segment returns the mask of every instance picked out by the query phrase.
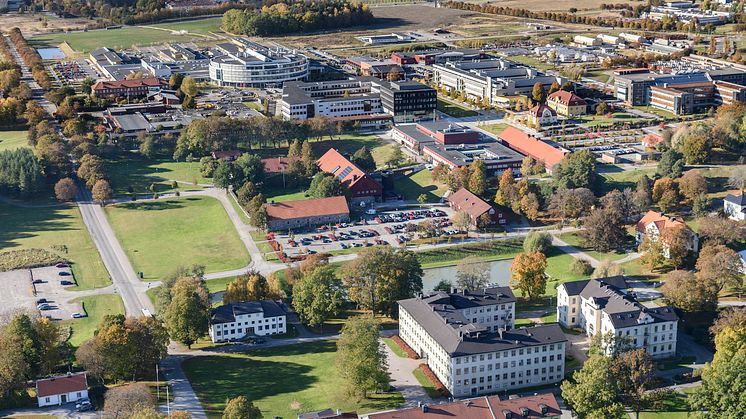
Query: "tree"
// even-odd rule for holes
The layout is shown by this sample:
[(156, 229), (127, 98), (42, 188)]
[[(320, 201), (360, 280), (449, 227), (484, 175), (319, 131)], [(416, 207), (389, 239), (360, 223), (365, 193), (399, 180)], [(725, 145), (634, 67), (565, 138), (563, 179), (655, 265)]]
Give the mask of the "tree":
[(619, 265), (612, 262), (608, 260), (604, 260), (599, 262), (591, 275), (591, 279), (599, 279), (617, 276), (623, 275), (624, 273), (623, 268)]
[(578, 188), (585, 188), (594, 189), (598, 181), (598, 176), (596, 172), (596, 167), (595, 156), (587, 149), (575, 152), (564, 157), (560, 163), (554, 168), (553, 175), (554, 181), (557, 187), (569, 189)]
[(711, 203), (709, 199), (706, 194), (701, 194), (696, 196), (692, 202), (692, 210), (693, 214), (700, 217), (706, 215), (709, 211), (710, 205)]
[(198, 89), (196, 81), (190, 76), (187, 76), (183, 78), (180, 86), (180, 90), (185, 96), (193, 98), (198, 94)]
[(681, 310), (688, 312), (713, 311), (717, 306), (717, 288), (705, 281), (700, 281), (693, 273), (681, 270), (675, 270), (668, 273), (663, 286), (661, 290), (667, 303)]
[(510, 170), (504, 170), (499, 180), (498, 190), (494, 200), (497, 204), (508, 207), (512, 207), (511, 203), (519, 200), (518, 193), (512, 171)]
[(626, 188), (622, 191), (615, 189), (609, 192), (601, 198), (601, 204), (604, 210), (612, 213), (624, 222), (631, 219), (636, 212), (633, 203), (633, 193), (630, 188)]
[(453, 214), (452, 221), (453, 225), (457, 230), (468, 233), (472, 225), (471, 216), (465, 211), (458, 211)]
[(422, 271), (419, 261), (414, 253), (406, 249), (386, 247), (374, 247), (360, 252), (357, 258), (343, 265), (341, 275), (343, 281), (347, 289), (349, 299), (365, 309), (377, 313), (383, 313), (395, 318), (398, 314), (397, 300), (411, 298), (422, 290)]
[[(556, 80), (555, 79), (552, 83), (548, 92), (548, 94), (551, 94), (561, 89), (561, 87), (558, 81)], [(555, 53), (556, 55), (556, 50)]]
[(702, 383), (690, 397), (690, 403), (695, 410), (707, 412), (709, 417), (727, 418), (732, 417), (739, 417), (746, 410), (746, 351), (740, 350), (727, 360), (717, 361), (705, 366), (701, 373)]
[(590, 263), (586, 260), (582, 259), (574, 259), (570, 266), (570, 271), (576, 275), (587, 276), (593, 272), (593, 268)]
[(619, 402), (632, 408), (638, 418), (641, 410), (658, 408), (668, 392), (659, 390), (649, 391), (655, 381), (655, 368), (651, 356), (643, 349), (636, 349), (620, 353), (613, 357), (610, 367), (610, 371), (616, 385), (617, 398)]
[(678, 205), (679, 199), (678, 193), (675, 182), (670, 178), (664, 177), (655, 181), (652, 194), (653, 201), (658, 205), (663, 212), (667, 212), (673, 209)]
[(20, 345), (20, 339), (16, 336), (4, 333), (0, 333), (0, 393), (5, 397), (12, 393), (26, 388), (27, 378), (29, 371), (29, 366), (25, 361), (22, 353), (17, 349)]
[(74, 181), (68, 177), (61, 179), (56, 183), (54, 188), (56, 197), (58, 201), (63, 202), (69, 202), (74, 200), (77, 193), (77, 187)]
[(640, 261), (651, 271), (662, 265), (665, 261), (665, 257), (663, 253), (663, 247), (660, 240), (653, 240), (647, 235), (646, 235), (639, 246), (637, 251), (641, 254)]
[(537, 82), (533, 85), (531, 96), (533, 101), (539, 103), (545, 103), (547, 96), (546, 90), (541, 82)]
[(572, 380), (565, 380), (561, 385), (562, 397), (565, 401), (580, 418), (620, 418), (625, 417), (624, 406), (616, 401), (616, 391), (611, 374), (611, 358), (598, 354), (590, 356), (581, 369), (573, 373)]
[(99, 202), (102, 206), (106, 204), (106, 202), (112, 198), (113, 192), (107, 180), (100, 179), (102, 180), (97, 180), (92, 189), (92, 197), (94, 200)]
[(689, 229), (684, 226), (673, 226), (663, 230), (660, 239), (663, 243), (663, 245), (669, 259), (676, 268), (681, 267), (690, 253), (693, 233)]
[(224, 419), (260, 419), (263, 417), (259, 408), (253, 405), (254, 404), (244, 396), (239, 396), (227, 400), (222, 417)]
[(659, 176), (666, 177), (677, 178), (681, 176), (684, 166), (684, 156), (673, 148), (671, 148), (662, 153), (660, 160), (657, 167), (656, 172)]
[(343, 326), (340, 338), (337, 342), (337, 368), (345, 383), (343, 387), (347, 396), (355, 400), (367, 397), (368, 393), (386, 390), (389, 386), (389, 377), (386, 353), (379, 341), (379, 323), (374, 319), (367, 316), (358, 316), (352, 318)]
[(480, 196), (484, 194), (487, 188), (486, 166), (482, 160), (477, 159), (472, 162), (469, 167), (469, 173), (468, 190), (476, 195)]
[(523, 195), (519, 203), (520, 210), (529, 220), (534, 220), (538, 219), (540, 206), (537, 195), (532, 192)]
[(77, 171), (77, 176), (86, 183), (89, 188), (92, 188), (98, 180), (105, 179), (106, 175), (104, 169), (104, 163), (102, 159), (96, 155), (86, 154), (80, 158), (80, 164)]
[(533, 230), (528, 233), (528, 234), (524, 240), (523, 245), (524, 252), (528, 253), (533, 252), (540, 252), (544, 254), (548, 252), (552, 245), (552, 238), (549, 233)]
[(376, 163), (370, 151), (367, 147), (362, 147), (353, 154), (350, 161), (360, 168), (363, 172), (368, 173), (372, 172), (376, 170)]
[(621, 249), (627, 241), (627, 233), (624, 227), (623, 220), (617, 212), (606, 208), (596, 208), (590, 212), (583, 224), (584, 229), (580, 234), (585, 245), (601, 252), (606, 252)]
[(421, 206), (428, 202), (429, 200), (429, 198), (427, 194), (423, 193), (417, 197), (417, 201)]
[(708, 161), (710, 153), (711, 145), (707, 137), (698, 135), (690, 135), (684, 139), (681, 150), (686, 164), (703, 164)]
[(307, 192), (308, 197), (319, 198), (337, 196), (343, 195), (345, 190), (339, 179), (335, 176), (329, 173), (323, 172), (318, 172), (313, 178)]
[(245, 206), (249, 203), (251, 199), (255, 197), (259, 192), (253, 182), (247, 180), (236, 192), (236, 198), (238, 202), (241, 206)]
[(109, 417), (118, 418), (141, 417), (135, 414), (145, 409), (155, 409), (157, 406), (155, 398), (146, 385), (141, 383), (135, 383), (126, 385), (115, 387), (108, 390), (105, 395), (104, 410)]
[(442, 279), (436, 285), (433, 289), (433, 291), (442, 291), (450, 293), (453, 289), (453, 285), (450, 281), (446, 279)]
[(634, 205), (638, 213), (645, 211), (652, 205), (652, 193), (650, 185), (650, 179), (646, 176), (648, 175), (644, 175), (637, 181), (635, 190), (632, 199)]
[(734, 168), (729, 178), (728, 183), (730, 187), (738, 189), (742, 192), (746, 187), (746, 165), (742, 165)]
[(699, 236), (709, 242), (731, 246), (735, 245), (739, 242), (746, 240), (746, 232), (737, 221), (721, 217), (706, 217), (698, 219), (699, 229)]
[(459, 289), (474, 290), (480, 289), (485, 287), (489, 284), (491, 272), (489, 263), (480, 261), (478, 257), (470, 256), (461, 260), (457, 266), (456, 271), (456, 284)]
[(511, 265), (511, 276), (510, 280), (511, 286), (520, 290), (522, 294), (532, 300), (545, 293), (546, 287), (546, 275), (547, 259), (545, 255), (539, 252), (531, 252), (518, 254)]
[(175, 340), (184, 344), (189, 347), (201, 337), (205, 335), (208, 329), (209, 317), (208, 313), (209, 303), (204, 296), (206, 291), (199, 289), (205, 286), (200, 282), (184, 278), (177, 281), (171, 292), (172, 295), (170, 304), (165, 311), (165, 322), (171, 336)]
[(304, 166), (305, 174), (307, 178), (311, 178), (317, 170), (316, 161), (311, 146), (310, 141), (304, 141), (301, 148), (301, 160)]
[(551, 215), (560, 218), (564, 221), (568, 219), (575, 220), (587, 214), (591, 209), (595, 203), (596, 199), (593, 193), (590, 189), (584, 188), (569, 189), (559, 188), (552, 195), (549, 201), (548, 210)]
[(223, 303), (228, 304), (238, 302), (263, 300), (271, 297), (269, 291), (269, 284), (266, 278), (257, 272), (250, 272), (239, 276), (234, 280), (227, 284), (226, 290), (223, 296)]
[(739, 288), (743, 286), (743, 263), (739, 254), (733, 250), (721, 244), (707, 243), (700, 251), (696, 264), (697, 276), (700, 281), (707, 283), (715, 287), (718, 293), (727, 287)]
[(395, 145), (389, 156), (386, 161), (386, 164), (391, 167), (398, 166), (403, 159), (404, 159), (404, 155), (402, 151), (401, 146)]
[(313, 327), (320, 326), (327, 320), (338, 314), (344, 302), (344, 290), (342, 282), (336, 275), (334, 268), (325, 264), (318, 267), (301, 278), (293, 287), (293, 307), (303, 323)]
[(678, 181), (679, 191), (689, 203), (693, 203), (696, 198), (701, 195), (707, 193), (707, 182), (703, 176), (696, 171), (691, 170), (684, 173), (684, 174)]

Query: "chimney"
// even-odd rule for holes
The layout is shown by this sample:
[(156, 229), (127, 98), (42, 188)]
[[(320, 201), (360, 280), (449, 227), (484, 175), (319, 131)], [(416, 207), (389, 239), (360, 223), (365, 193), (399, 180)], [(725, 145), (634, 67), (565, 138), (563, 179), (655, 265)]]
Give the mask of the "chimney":
[(544, 415), (548, 412), (548, 406), (544, 404), (540, 404), (539, 406), (541, 414)]

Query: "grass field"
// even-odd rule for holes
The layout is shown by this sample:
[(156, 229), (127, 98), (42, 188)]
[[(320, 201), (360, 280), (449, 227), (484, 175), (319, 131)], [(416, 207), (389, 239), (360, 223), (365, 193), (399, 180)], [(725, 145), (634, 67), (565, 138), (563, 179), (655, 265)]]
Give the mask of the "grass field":
[(593, 250), (582, 245), (581, 239), (577, 233), (573, 232), (574, 233), (563, 233), (559, 235), (559, 238), (568, 244), (579, 249), (595, 259), (599, 261), (607, 260), (614, 261), (622, 259), (628, 255), (625, 253), (612, 252), (604, 253)]
[(523, 238), (514, 238), (510, 239), (490, 241), (490, 242), (468, 244), (445, 247), (418, 252), (416, 254), (423, 268), (430, 268), (454, 265), (467, 256), (474, 256), (484, 261), (492, 261), (513, 258), (517, 254), (523, 251), (522, 246), (523, 242)]
[(243, 394), (260, 409), (264, 417), (296, 418), (298, 413), (325, 409), (331, 407), (349, 411), (355, 410), (359, 413), (390, 409), (401, 405), (404, 400), (400, 393), (380, 394), (371, 399), (364, 399), (358, 403), (347, 400), (343, 394), (343, 383), (336, 367), (336, 344), (331, 341), (319, 342), (255, 350), (247, 354), (220, 355), (190, 358), (183, 363), (184, 370), (207, 413), (209, 418), (220, 418), (227, 398)]
[(637, 181), (644, 175), (646, 175), (651, 178), (655, 173), (655, 168), (649, 167), (645, 167), (634, 170), (602, 173), (601, 175), (604, 180), (604, 193), (615, 189), (622, 190), (626, 188), (630, 188), (634, 189)]
[(119, 156), (114, 160), (107, 162), (106, 169), (109, 174), (115, 195), (129, 195), (128, 189), (131, 187), (134, 194), (150, 194), (150, 184), (155, 183), (157, 192), (161, 193), (173, 191), (170, 179), (182, 182), (177, 189), (182, 190), (196, 189), (200, 187), (193, 184), (212, 184), (212, 179), (202, 177), (200, 173), (200, 165), (198, 161), (188, 162), (176, 162), (166, 156), (150, 159), (145, 158), (136, 153), (130, 153)]
[(234, 227), (219, 202), (212, 198), (198, 197), (175, 199), (164, 199), (155, 201), (126, 203), (108, 207), (107, 212), (112, 226), (136, 270), (144, 272), (144, 280), (159, 279), (180, 265), (204, 264), (207, 272), (212, 272), (239, 268), (249, 263), (249, 256)]
[(422, 170), (411, 175), (398, 175), (394, 180), (394, 187), (396, 191), (402, 195), (404, 200), (416, 200), (422, 194), (427, 194), (429, 202), (438, 202), (447, 189), (448, 186), (432, 180), (431, 174), (431, 170)]
[(96, 329), (106, 315), (121, 314), (125, 313), (123, 302), (119, 296), (114, 294), (105, 294), (96, 296), (82, 297), (74, 301), (83, 303), (87, 317), (62, 321), (62, 325), (71, 327), (72, 333), (69, 342), (73, 347), (77, 347), (93, 337)]
[(407, 355), (401, 347), (397, 344), (390, 338), (382, 338), (383, 341), (398, 357), (405, 358), (407, 357)]
[(630, 114), (622, 112), (613, 112), (610, 117), (607, 115), (585, 115), (580, 117), (576, 117), (580, 122), (590, 127), (609, 125), (616, 123), (630, 123), (639, 121), (643, 119)]
[(448, 101), (439, 97), (437, 100), (437, 110), (456, 118), (476, 116), (479, 113), (464, 106), (459, 105), (454, 102)]
[[(639, 416), (640, 419), (671, 419), (692, 418), (697, 416), (696, 413), (690, 411), (688, 400), (688, 394), (680, 392), (674, 392), (664, 400), (661, 411), (653, 412), (641, 412)], [(689, 388), (684, 389), (691, 391)]]
[(504, 129), (508, 127), (508, 124), (502, 123), (498, 123), (494, 124), (490, 124), (482, 126), (481, 128), (495, 135), (499, 135)]
[(78, 285), (74, 290), (91, 289), (110, 285), (108, 274), (82, 220), (81, 216), (77, 207), (54, 207), (22, 208), (7, 204), (0, 204), (0, 250), (15, 250), (37, 248), (46, 249), (72, 261), (72, 269)]
[(166, 29), (172, 31), (186, 31), (190, 33), (206, 35), (211, 32), (222, 32), (220, 28), (221, 22), (222, 21), (221, 17), (201, 19), (179, 22), (161, 23), (149, 26), (156, 28)]
[(555, 69), (555, 65), (544, 62), (534, 57), (530, 56), (524, 56), (516, 55), (514, 56), (507, 57), (508, 60), (516, 62), (522, 64), (531, 66), (536, 68), (540, 70), (544, 70)]
[(423, 388), (426, 392), (430, 398), (435, 399), (442, 397), (441, 393), (437, 391), (432, 383), (422, 371), (417, 367), (412, 373), (419, 383)]
[(171, 42), (184, 42), (201, 39), (193, 35), (181, 35), (158, 29), (142, 27), (127, 26), (122, 28), (107, 30), (95, 30), (83, 32), (58, 33), (50, 35), (43, 35), (31, 38), (32, 44), (58, 45), (64, 42), (68, 42), (74, 50), (83, 53), (88, 53), (94, 49), (102, 47), (108, 47), (116, 49), (125, 49), (130, 47)]
[(27, 135), (28, 135), (27, 131), (0, 131), (0, 151), (11, 150), (19, 148), (26, 148), (30, 147), (28, 144)]

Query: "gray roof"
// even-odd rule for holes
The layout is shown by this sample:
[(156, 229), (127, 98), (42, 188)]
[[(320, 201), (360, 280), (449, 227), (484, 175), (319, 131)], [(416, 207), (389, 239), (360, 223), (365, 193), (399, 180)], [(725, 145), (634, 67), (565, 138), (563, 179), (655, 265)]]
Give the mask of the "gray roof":
[(242, 302), (223, 305), (210, 310), (210, 320), (211, 324), (228, 323), (235, 322), (235, 317), (239, 315), (258, 313), (263, 313), (264, 318), (285, 316), (286, 312), (282, 309), (278, 303), (268, 300), (257, 301)]
[(746, 194), (742, 193), (738, 195), (730, 194), (729, 194), (724, 198), (725, 200), (741, 207), (746, 206)]
[[(579, 295), (591, 280), (581, 280), (577, 281), (566, 282), (560, 285), (566, 288), (567, 294), (571, 296), (575, 295)], [(620, 289), (625, 289), (629, 287), (624, 276), (613, 276), (615, 277), (600, 278), (595, 280)]]
[(531, 346), (562, 342), (567, 341), (559, 326), (555, 324), (538, 326), (507, 331), (490, 332), (484, 326), (472, 323), (457, 311), (467, 308), (515, 302), (515, 298), (509, 287), (493, 287), (477, 291), (463, 291), (456, 293), (437, 292), (426, 296), (399, 301), (400, 309), (405, 310), (448, 353), (454, 357), (480, 353), (492, 352)]

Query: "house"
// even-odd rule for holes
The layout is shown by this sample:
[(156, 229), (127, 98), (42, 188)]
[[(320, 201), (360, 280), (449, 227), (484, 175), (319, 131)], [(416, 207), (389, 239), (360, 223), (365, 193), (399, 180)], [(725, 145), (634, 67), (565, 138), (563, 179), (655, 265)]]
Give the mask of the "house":
[(289, 164), (294, 161), (299, 161), (302, 159), (296, 156), (291, 159), (287, 157), (279, 157), (265, 158), (261, 160), (264, 168), (264, 172), (265, 176), (269, 177), (281, 174), (287, 172)]
[(449, 393), (456, 397), (475, 396), (528, 387), (558, 383), (564, 379), (565, 348), (567, 339), (558, 324), (551, 324), (515, 329), (515, 297), (510, 287), (493, 287), (476, 290), (454, 290), (450, 293), (440, 291), (399, 301), (399, 330), (401, 339), (420, 356)]
[(244, 153), (238, 150), (228, 150), (224, 151), (213, 151), (210, 156), (215, 160), (230, 161), (234, 161)]
[(310, 227), (327, 224), (334, 224), (349, 221), (349, 209), (346, 200), (344, 196), (331, 197), (291, 201), (277, 202), (272, 202), (264, 204), (268, 219), (268, 230), (285, 230)]
[(540, 126), (543, 125), (551, 125), (557, 123), (557, 112), (553, 109), (543, 104), (538, 104), (528, 110), (528, 117), (527, 121), (532, 124)]
[(563, 414), (553, 393), (545, 393), (519, 397), (513, 396), (503, 399), (498, 395), (486, 396), (430, 405), (426, 405), (370, 414), (360, 416), (365, 419), (426, 419), (430, 418), (437, 419), (447, 418), (492, 419), (514, 418), (531, 419), (543, 418), (550, 419), (559, 419)]
[(131, 80), (99, 81), (94, 84), (91, 89), (95, 97), (99, 98), (114, 97), (126, 97), (130, 98), (141, 97), (147, 97), (150, 93), (158, 92), (169, 87), (168, 82), (162, 79), (153, 77), (141, 79)]
[(547, 98), (547, 105), (551, 108), (555, 110), (558, 115), (566, 117), (572, 117), (586, 114), (587, 110), (587, 102), (572, 92), (560, 90), (550, 94)]
[(330, 148), (316, 163), (320, 170), (331, 174), (337, 177), (342, 184), (349, 190), (351, 202), (358, 203), (365, 202), (369, 203), (381, 200), (383, 192), (383, 187), (380, 183), (364, 172), (351, 162), (334, 148)]
[(507, 219), (508, 213), (506, 209), (489, 203), (482, 199), (465, 188), (462, 188), (448, 196), (448, 205), (457, 211), (462, 211), (468, 214), (473, 227), (483, 227), (486, 225), (479, 225), (485, 223), (488, 225), (498, 224), (503, 225), (507, 223)]
[(672, 307), (661, 307), (649, 308), (639, 303), (632, 294), (625, 292), (630, 287), (623, 276), (566, 282), (557, 286), (557, 320), (563, 327), (583, 329), (588, 336), (611, 333), (619, 339), (624, 339), (635, 348), (641, 348), (654, 358), (670, 357), (676, 355), (678, 317)]
[(52, 406), (56, 406), (88, 398), (88, 387), (86, 373), (70, 374), (43, 379), (36, 381), (36, 388), (38, 407)]
[[(689, 228), (681, 217), (671, 217), (659, 212), (652, 211), (647, 212), (637, 224), (635, 237), (637, 244), (641, 244), (645, 237), (649, 237), (654, 242), (659, 240), (663, 235), (666, 230), (676, 228), (683, 228), (688, 232), (689, 239), (687, 245), (687, 249), (695, 253), (699, 250), (699, 246), (698, 236)], [(663, 242), (663, 254), (666, 258), (670, 257), (668, 246)]]
[(236, 340), (251, 336), (261, 336), (283, 334), (287, 331), (287, 318), (285, 310), (276, 302), (268, 300), (252, 301), (227, 304), (209, 310), (209, 335), (213, 343)]
[(738, 221), (742, 221), (746, 220), (746, 196), (742, 191), (738, 194), (728, 194), (724, 199), (724, 211), (728, 218)]
[(532, 157), (538, 161), (543, 161), (547, 171), (551, 173), (553, 167), (561, 162), (565, 155), (569, 154), (570, 151), (551, 141), (536, 138), (514, 127), (508, 127), (498, 135), (501, 141), (512, 149), (524, 155)]

